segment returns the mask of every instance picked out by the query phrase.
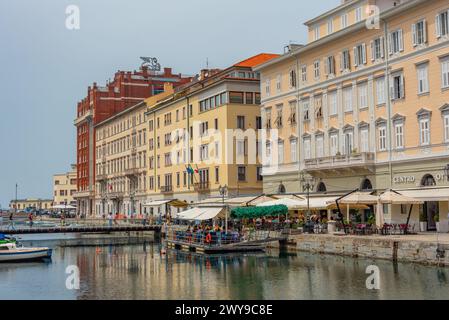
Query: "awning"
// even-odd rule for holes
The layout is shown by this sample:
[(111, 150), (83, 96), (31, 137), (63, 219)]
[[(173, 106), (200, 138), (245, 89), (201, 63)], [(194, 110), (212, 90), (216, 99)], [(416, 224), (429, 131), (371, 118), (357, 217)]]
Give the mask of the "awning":
[(201, 221), (208, 220), (212, 219), (216, 217), (222, 212), (224, 208), (222, 207), (218, 207), (204, 208), (196, 207), (191, 209), (178, 213), (176, 217), (177, 219), (186, 220), (197, 220)]
[(424, 201), (449, 201), (449, 188), (423, 188), (421, 189), (397, 190), (397, 191), (406, 196)]
[(281, 199), (276, 199), (269, 201), (264, 202), (257, 204), (257, 207), (266, 207), (280, 205), (284, 205), (290, 210), (295, 210), (301, 208), (302, 202), (302, 201), (289, 198), (283, 198)]
[(75, 209), (77, 208), (71, 205), (56, 205), (51, 208), (53, 209)]
[(171, 199), (173, 200), (157, 200), (148, 202), (142, 205), (145, 207), (159, 207), (163, 205), (168, 204), (171, 206), (176, 207), (187, 207), (188, 204), (184, 201), (179, 200), (175, 199)]
[(340, 199), (338, 202), (342, 204), (365, 204), (363, 205), (377, 204), (378, 198), (366, 192), (354, 192)]
[(418, 198), (406, 196), (400, 193), (390, 190), (388, 190), (380, 195), (379, 198), (380, 203), (385, 204), (421, 204), (424, 202)]

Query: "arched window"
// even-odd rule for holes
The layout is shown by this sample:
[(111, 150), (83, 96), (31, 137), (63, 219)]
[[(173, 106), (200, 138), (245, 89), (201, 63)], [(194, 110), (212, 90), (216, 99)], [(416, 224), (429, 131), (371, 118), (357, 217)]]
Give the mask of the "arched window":
[(326, 192), (327, 190), (326, 185), (322, 182), (320, 182), (317, 188), (317, 192)]
[(368, 179), (364, 179), (361, 184), (361, 190), (373, 190), (372, 184), (370, 180)]
[(278, 188), (278, 194), (284, 194), (286, 193), (286, 189), (284, 185), (281, 183)]
[(421, 181), (421, 186), (436, 186), (436, 182), (433, 176), (429, 174), (428, 174), (424, 176)]

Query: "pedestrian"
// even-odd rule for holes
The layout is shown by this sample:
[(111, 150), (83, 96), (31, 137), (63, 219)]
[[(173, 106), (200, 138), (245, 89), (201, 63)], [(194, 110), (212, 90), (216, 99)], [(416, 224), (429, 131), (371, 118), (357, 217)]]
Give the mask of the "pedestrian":
[(109, 227), (112, 227), (113, 219), (113, 215), (111, 211), (108, 216)]
[(65, 226), (65, 217), (64, 213), (61, 212), (61, 218), (60, 216), (61, 222), (61, 226)]
[(11, 212), (9, 216), (9, 227), (7, 227), (11, 230), (15, 230), (13, 216), (13, 212)]
[(33, 215), (31, 212), (28, 217), (29, 223), (30, 224), (30, 228), (34, 227), (33, 226)]

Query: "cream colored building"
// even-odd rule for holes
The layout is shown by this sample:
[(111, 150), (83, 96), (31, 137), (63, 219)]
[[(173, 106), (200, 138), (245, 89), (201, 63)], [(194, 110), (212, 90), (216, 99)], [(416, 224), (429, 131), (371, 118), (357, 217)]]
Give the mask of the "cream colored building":
[(147, 173), (148, 155), (147, 151), (148, 137), (148, 121), (146, 113), (148, 103), (152, 104), (173, 94), (173, 86), (167, 82), (164, 86), (164, 92), (149, 98), (135, 105), (96, 125), (96, 176), (95, 211), (97, 215), (112, 213), (139, 213), (143, 211), (143, 205), (147, 197)]
[[(298, 176), (302, 172), (314, 178), (315, 192), (346, 192), (357, 188), (368, 190), (375, 189), (380, 191), (389, 188), (400, 190), (405, 194), (427, 201), (413, 211), (412, 222), (418, 222), (419, 211), (427, 217), (429, 230), (435, 229), (435, 215), (447, 225), (449, 186), (446, 168), (449, 158), (449, 2), (441, 0), (410, 0), (406, 1), (368, 0), (343, 1), (341, 5), (307, 22), (309, 30), (309, 42), (303, 46), (295, 46), (279, 58), (268, 62), (256, 68), (261, 74), (264, 125), (281, 113), (286, 117), (296, 102), (297, 125), (282, 126), (279, 135), (284, 142), (284, 163), (279, 174), (264, 175), (264, 191), (276, 193), (282, 182), (286, 192), (303, 192)], [(387, 221), (404, 223), (407, 210), (398, 206), (386, 206), (384, 214)], [(290, 77), (292, 73), (295, 78), (293, 87)], [(294, 146), (296, 151), (288, 151)], [(296, 144), (287, 143), (296, 140)]]
[(76, 165), (72, 165), (71, 171), (61, 174), (55, 174), (53, 177), (53, 199), (54, 205), (76, 205), (76, 201), (73, 196), (76, 192), (77, 188), (77, 174)]
[(148, 200), (179, 199), (191, 203), (213, 197), (220, 197), (220, 187), (227, 187), (227, 196), (259, 195), (262, 191), (261, 165), (258, 158), (260, 147), (258, 133), (261, 128), (259, 75), (252, 68), (277, 56), (270, 54), (259, 54), (223, 70), (204, 70), (198, 80), (180, 89), (172, 96), (154, 105), (149, 104), (147, 114), (149, 123), (148, 166)]
[(17, 208), (17, 211), (22, 211), (29, 208), (40, 210), (49, 210), (52, 208), (53, 204), (53, 200), (51, 199), (47, 199), (27, 198), (29, 199), (25, 199), (11, 200), (9, 206), (10, 209), (13, 210)]

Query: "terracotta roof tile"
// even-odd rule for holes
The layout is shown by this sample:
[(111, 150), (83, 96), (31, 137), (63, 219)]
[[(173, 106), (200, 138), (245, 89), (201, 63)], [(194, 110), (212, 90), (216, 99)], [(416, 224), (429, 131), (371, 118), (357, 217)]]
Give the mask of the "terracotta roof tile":
[(239, 67), (254, 67), (274, 58), (279, 57), (279, 55), (277, 54), (262, 53), (260, 54), (259, 54), (244, 60), (234, 65), (234, 66)]

